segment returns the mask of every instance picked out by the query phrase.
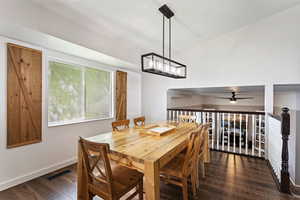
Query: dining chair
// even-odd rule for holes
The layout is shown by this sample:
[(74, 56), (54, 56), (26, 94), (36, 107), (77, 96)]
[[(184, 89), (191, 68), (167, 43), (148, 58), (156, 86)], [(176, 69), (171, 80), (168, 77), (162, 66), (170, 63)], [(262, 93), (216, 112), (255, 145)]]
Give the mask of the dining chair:
[(179, 122), (194, 123), (196, 122), (196, 116), (190, 115), (179, 115), (178, 118), (179, 118)]
[(92, 200), (94, 196), (98, 196), (106, 200), (115, 200), (119, 199), (127, 193), (133, 189), (136, 188), (134, 192), (126, 199), (132, 199), (138, 194), (139, 200), (143, 200), (143, 174), (135, 170), (130, 169), (117, 164), (113, 162), (111, 163), (108, 156), (109, 151), (109, 145), (105, 143), (97, 143), (93, 142), (80, 138), (79, 142), (82, 149), (83, 158), (84, 162), (85, 170), (87, 170), (88, 180), (87, 186), (89, 194), (89, 200)]
[(145, 117), (143, 116), (141, 117), (134, 118), (134, 123), (135, 127), (144, 126), (145, 124)]
[(112, 127), (113, 131), (120, 131), (124, 129), (129, 128), (130, 120), (120, 120), (112, 122)]
[(195, 168), (197, 164), (199, 152), (203, 142), (204, 142), (203, 137), (201, 133), (203, 128), (202, 125), (189, 135), (187, 150), (185, 154), (179, 154), (162, 168), (160, 172), (160, 176), (162, 181), (182, 187), (183, 193), (183, 199), (188, 200), (188, 182), (189, 178), (191, 178), (193, 194), (196, 195), (196, 172)]
[[(203, 140), (203, 141), (200, 145), (200, 149), (197, 160), (195, 169), (197, 170), (195, 172), (196, 188), (199, 188), (200, 182), (199, 184), (200, 179), (199, 172), (199, 166), (201, 166), (202, 178), (205, 178), (205, 163), (209, 158), (205, 157), (208, 156), (209, 156), (209, 143), (208, 138), (209, 140), (208, 131), (210, 124), (205, 124), (203, 125), (202, 126), (201, 136)], [(208, 152), (208, 153), (206, 152), (207, 150)]]

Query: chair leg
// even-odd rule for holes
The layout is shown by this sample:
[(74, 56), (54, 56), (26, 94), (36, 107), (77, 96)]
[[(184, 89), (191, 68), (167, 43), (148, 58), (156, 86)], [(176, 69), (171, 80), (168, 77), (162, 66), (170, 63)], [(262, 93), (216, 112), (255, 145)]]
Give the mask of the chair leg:
[(195, 180), (196, 184), (195, 182), (196, 185), (197, 190), (198, 189), (200, 184), (199, 181), (199, 162), (201, 161), (197, 161), (196, 163), (195, 172), (194, 171), (195, 175)]
[(202, 167), (201, 165), (202, 169), (202, 177), (205, 178), (205, 166), (204, 162), (201, 163)]
[(188, 185), (187, 178), (183, 179), (183, 200), (188, 200)]
[(192, 188), (193, 196), (196, 196), (197, 190), (197, 188), (196, 181), (197, 183), (196, 178), (197, 178), (196, 174), (196, 170), (193, 170), (191, 176), (191, 180)]
[(139, 200), (143, 200), (143, 179), (139, 182), (138, 187), (138, 192)]

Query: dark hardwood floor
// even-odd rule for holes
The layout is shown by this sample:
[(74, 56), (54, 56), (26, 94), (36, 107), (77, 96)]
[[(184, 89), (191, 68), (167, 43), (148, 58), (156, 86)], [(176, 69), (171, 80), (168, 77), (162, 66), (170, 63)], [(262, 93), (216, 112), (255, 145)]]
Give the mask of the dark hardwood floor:
[[(209, 200), (284, 200), (297, 199), (291, 196), (279, 193), (277, 190), (270, 171), (266, 163), (264, 160), (235, 155), (218, 152), (212, 152), (212, 162), (206, 166), (206, 178), (201, 180), (201, 187), (198, 196), (194, 199)], [(76, 200), (76, 166), (67, 167), (71, 170), (71, 172), (58, 177), (50, 181), (47, 179), (47, 175), (33, 180), (1, 192), (0, 193), (0, 200)], [(172, 185), (166, 185), (161, 182), (161, 199), (166, 200), (172, 200), (181, 199), (182, 194), (180, 188)]]

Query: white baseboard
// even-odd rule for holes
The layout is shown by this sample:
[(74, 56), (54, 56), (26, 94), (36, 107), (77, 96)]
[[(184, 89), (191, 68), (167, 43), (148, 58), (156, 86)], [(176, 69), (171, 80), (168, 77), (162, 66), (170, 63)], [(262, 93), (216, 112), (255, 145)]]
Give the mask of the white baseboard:
[(290, 176), (290, 181), (294, 187), (300, 188), (300, 185), (295, 184), (295, 183)]
[(22, 176), (17, 177), (7, 181), (1, 182), (0, 183), (0, 191), (2, 191), (12, 187), (23, 183), (29, 181), (33, 179), (47, 174), (65, 167), (73, 164), (77, 162), (77, 158), (74, 158), (58, 163), (42, 169), (32, 172)]

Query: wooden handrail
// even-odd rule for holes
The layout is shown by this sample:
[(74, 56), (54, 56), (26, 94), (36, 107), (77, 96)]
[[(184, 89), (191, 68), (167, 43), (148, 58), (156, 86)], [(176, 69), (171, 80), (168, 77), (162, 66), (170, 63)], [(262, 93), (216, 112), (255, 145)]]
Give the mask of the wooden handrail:
[(280, 115), (277, 115), (269, 113), (269, 117), (270, 116), (273, 118), (279, 120), (277, 121), (282, 121), (282, 119)]
[(281, 177), (280, 188), (281, 192), (286, 193), (290, 193), (290, 184), (289, 167), (288, 163), (289, 159), (288, 142), (289, 137), (290, 133), (290, 118), (289, 109), (285, 107), (286, 108), (282, 108), (282, 112), (281, 117), (282, 121), (281, 128), (282, 140), (283, 144), (282, 145), (282, 151), (281, 158), (282, 156), (282, 161), (281, 166), (282, 164), (281, 173)]
[(191, 112), (189, 111), (194, 112), (205, 112), (222, 113), (227, 113), (244, 114), (252, 114), (261, 115), (265, 115), (265, 112), (263, 111), (243, 111), (227, 110), (215, 110), (205, 109), (189, 108), (168, 108), (167, 111), (186, 111)]

